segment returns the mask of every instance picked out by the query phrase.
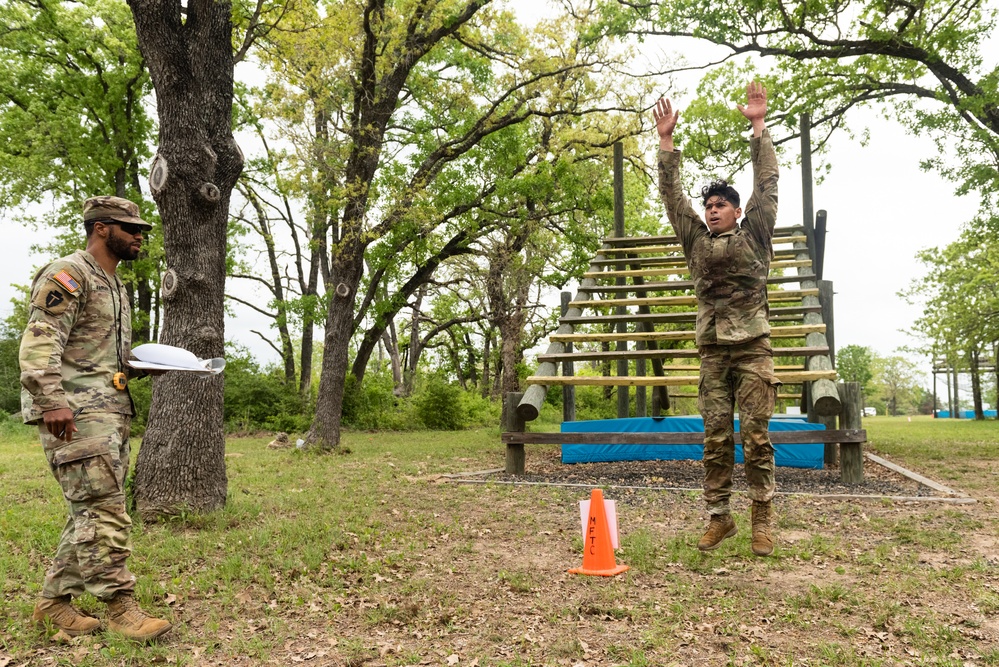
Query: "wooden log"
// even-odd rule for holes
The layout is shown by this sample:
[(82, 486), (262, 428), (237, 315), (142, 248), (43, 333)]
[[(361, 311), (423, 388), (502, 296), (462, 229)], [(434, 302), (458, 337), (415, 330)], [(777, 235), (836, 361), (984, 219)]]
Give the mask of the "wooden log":
[[(607, 237), (602, 239), (602, 243), (612, 247), (635, 245), (663, 244), (678, 243), (678, 238), (674, 235), (662, 235), (660, 236), (618, 237)], [(781, 227), (775, 228), (774, 233), (774, 240), (782, 239), (786, 237), (802, 234), (804, 228), (800, 224), (795, 226)]]
[[(576, 392), (574, 386), (570, 385), (564, 385), (562, 389), (563, 393), (563, 421), (570, 422), (575, 421), (576, 414), (575, 397)], [(562, 376), (574, 376), (574, 364), (572, 343), (565, 344), (565, 354), (566, 358), (562, 360)], [(570, 307), (568, 304), (571, 303), (572, 297), (571, 293), (563, 291), (560, 295), (561, 301), (561, 313), (564, 317)]]
[[(861, 484), (864, 478), (863, 463), (863, 442), (840, 442), (840, 459), (841, 481), (846, 484)], [(840, 426), (845, 429), (861, 429), (863, 407), (860, 383), (854, 382), (848, 382), (838, 385), (843, 393), (842, 405), (843, 409), (840, 418)]]
[[(603, 360), (607, 354), (611, 360), (615, 360), (620, 353), (630, 359), (662, 359), (685, 358), (699, 358), (699, 351), (695, 348), (686, 348), (684, 349), (664, 349), (628, 351), (624, 353), (595, 351), (586, 351), (566, 352), (554, 355), (541, 354), (537, 358), (538, 362), (547, 361), (558, 363), (567, 361), (596, 361)], [(773, 349), (775, 358), (790, 357), (804, 357), (828, 353), (828, 349), (823, 347), (782, 347)], [(571, 374), (563, 372), (563, 376)]]
[[(628, 259), (628, 264), (635, 268), (658, 266), (686, 266), (686, 258), (682, 255), (661, 255), (645, 257), (633, 257), (636, 251), (628, 250), (615, 251), (618, 255), (626, 255)], [(774, 251), (774, 258), (787, 260), (792, 259), (797, 255), (797, 251), (792, 248), (784, 248)], [(592, 262), (592, 264), (605, 267), (619, 265), (621, 258), (609, 258)], [(664, 246), (669, 249), (680, 247), (678, 246)]]
[[(685, 312), (628, 313), (623, 315), (588, 314), (577, 317), (566, 317), (560, 318), (560, 323), (564, 324), (581, 325), (594, 324), (645, 323), (653, 324), (662, 323), (696, 322), (696, 309)], [(818, 313), (822, 309), (815, 305), (804, 306), (800, 305), (793, 306), (776, 306), (770, 309), (769, 321), (773, 322), (789, 320), (803, 320), (806, 313)], [(652, 329), (642, 329), (648, 333)]]
[[(609, 255), (626, 254), (659, 254), (682, 253), (682, 246), (678, 244), (674, 244), (664, 245), (661, 244), (657, 245), (646, 245), (624, 246), (615, 247), (607, 249), (605, 253)], [(774, 245), (788, 244), (792, 244), (796, 242), (805, 242), (808, 238), (803, 235), (793, 235), (795, 236), (780, 237), (774, 238)], [(616, 240), (612, 236), (610, 240)]]
[[(801, 394), (780, 394), (776, 397), (778, 401), (800, 401)], [(679, 398), (686, 398), (695, 399), (699, 397), (697, 392), (691, 393), (677, 392), (671, 394), (672, 397)]]
[[(571, 377), (557, 376), (530, 376), (523, 381), (527, 384), (561, 385), (568, 383), (578, 386), (685, 386), (696, 386), (699, 379), (697, 375), (686, 375), (684, 376), (648, 376), (644, 377), (626, 376), (575, 376)], [(782, 382), (789, 383), (814, 382), (819, 379), (835, 379), (835, 371), (817, 371), (804, 370), (800, 371), (786, 371), (775, 373)]]
[[(588, 278), (601, 279), (608, 279), (620, 277), (651, 276), (688, 274), (689, 270), (686, 266), (679, 267), (653, 268), (633, 271), (629, 270), (622, 271), (608, 270), (587, 271), (583, 275), (584, 279)], [(793, 260), (777, 261), (771, 264), (771, 270), (804, 267), (811, 267), (811, 261)]]
[[(824, 464), (828, 467), (838, 467), (839, 461), (839, 444), (834, 442), (825, 443), (824, 450)], [(809, 414), (809, 422), (817, 423), (825, 425), (827, 430), (835, 430), (837, 423), (837, 416), (827, 415)]]
[[(517, 409), (522, 419), (526, 421), (532, 421), (537, 419), (547, 392), (547, 386), (536, 384), (529, 387), (525, 392), (520, 404)], [(552, 362), (543, 362), (535, 372), (536, 376), (555, 376), (557, 372), (557, 366)], [(564, 343), (572, 341), (555, 341), (550, 338), (550, 344), (546, 351), (547, 354), (555, 354), (564, 352)], [(555, 334), (571, 335), (574, 329), (572, 324), (562, 324)], [(571, 308), (566, 313), (566, 317), (579, 317), (582, 313), (579, 309)], [(582, 301), (589, 296), (577, 294), (573, 301)], [(590, 279), (583, 279), (582, 286), (596, 284)], [(595, 258), (603, 257), (598, 253)]]
[[(505, 473), (509, 474), (524, 474), (526, 465), (525, 444), (523, 440), (518, 441), (514, 438), (506, 441)], [(506, 406), (506, 419), (505, 430), (511, 433), (518, 433), (523, 435), (526, 428), (525, 422), (519, 414), (517, 408), (523, 397), (523, 393), (517, 392), (510, 392), (505, 396)]]
[[(621, 237), (625, 236), (624, 205), (623, 164), (623, 146), (622, 142), (615, 142), (613, 149), (613, 173), (614, 237)], [(629, 386), (618, 386), (616, 390), (618, 418), (628, 418), (630, 406), (629, 395)], [(618, 359), (617, 364), (617, 375), (628, 375), (629, 363), (627, 359)], [(627, 266), (624, 257), (619, 257), (614, 260), (616, 264), (616, 273), (621, 274), (626, 270)], [(626, 351), (628, 347), (627, 339), (618, 339), (616, 346), (616, 351)], [(622, 334), (627, 333), (627, 323), (619, 321), (617, 325), (617, 333)], [(614, 313), (618, 316), (625, 315), (627, 311), (625, 305), (619, 305)], [(615, 280), (616, 285), (622, 286), (628, 281), (620, 274)], [(596, 260), (592, 263), (601, 266), (606, 260)]]
[[(630, 332), (623, 334), (629, 340), (654, 340), (658, 341), (669, 340), (695, 340), (695, 331), (658, 331), (656, 332)], [(771, 327), (771, 338), (800, 338), (815, 332), (824, 332), (825, 324), (813, 324), (811, 325), (779, 326)], [(562, 343), (569, 342), (614, 342), (621, 334), (609, 333), (565, 334), (557, 333), (549, 337), (550, 341)]]
[[(658, 282), (643, 283), (641, 289), (634, 285), (619, 286), (615, 285), (599, 284), (595, 282), (580, 286), (578, 292), (605, 294), (637, 292), (641, 290), (650, 292), (694, 290), (693, 280), (668, 280)], [(766, 282), (770, 284), (800, 283), (805, 280), (815, 280), (814, 275), (808, 273), (787, 275), (769, 276)]]
[[(526, 444), (578, 444), (585, 445), (628, 444), (662, 445), (683, 444), (703, 444), (704, 432), (565, 432), (553, 433), (531, 432), (523, 433), (501, 433), (502, 442), (522, 442)], [(810, 444), (831, 442), (846, 443), (858, 443), (867, 441), (866, 431), (859, 429), (833, 430), (770, 431), (771, 442), (775, 444)], [(741, 443), (741, 434), (737, 431), (734, 435), (735, 443)]]
[(817, 283), (819, 291), (819, 299), (822, 306), (822, 318), (827, 327), (826, 334), (827, 343), (830, 350), (828, 355), (831, 363), (835, 369), (835, 337), (834, 314), (834, 291), (832, 281), (822, 280), (818, 280)]
[[(587, 308), (642, 306), (696, 306), (698, 302), (697, 297), (693, 295), (683, 295), (681, 296), (638, 297), (629, 298), (589, 299), (578, 302), (570, 302), (570, 307)], [(810, 289), (786, 290), (778, 290), (768, 291), (767, 296), (769, 302), (799, 301), (808, 296), (818, 296), (820, 292), (818, 288)]]
[[(808, 396), (811, 406), (811, 411), (823, 416), (838, 415), (842, 409), (839, 394), (833, 378), (814, 381), (808, 388)], [(834, 371), (832, 364), (828, 356), (814, 356), (809, 358), (808, 365), (809, 370), (818, 371)], [(813, 331), (806, 334), (806, 346), (829, 346), (825, 334), (826, 328), (821, 331)], [(820, 311), (805, 314), (804, 325), (825, 325)], [(808, 248), (804, 244), (798, 243), (794, 246), (800, 251), (799, 261), (810, 263)], [(802, 299), (803, 305), (816, 306), (822, 309), (817, 296), (809, 296)], [(815, 281), (805, 281), (800, 284), (802, 289), (814, 289), (818, 287)]]

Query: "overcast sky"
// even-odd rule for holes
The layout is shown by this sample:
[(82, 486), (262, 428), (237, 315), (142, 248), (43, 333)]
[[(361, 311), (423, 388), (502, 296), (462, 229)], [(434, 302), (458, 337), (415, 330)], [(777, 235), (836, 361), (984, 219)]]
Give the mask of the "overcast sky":
[[(866, 147), (853, 143), (844, 135), (834, 136), (828, 158), (833, 170), (814, 190), (814, 208), (828, 210), (828, 231), (825, 255), (824, 279), (834, 281), (836, 347), (853, 344), (869, 346), (884, 356), (916, 341), (904, 333), (920, 314), (920, 308), (908, 305), (897, 294), (925, 272), (913, 257), (919, 249), (946, 244), (956, 239), (961, 225), (973, 217), (979, 204), (973, 197), (955, 197), (953, 184), (920, 169), (918, 163), (934, 149), (930, 139), (909, 136), (896, 124), (863, 110), (852, 117), (851, 124), (857, 130), (866, 125), (870, 130), (870, 142)], [(6, 286), (0, 294), (0, 316), (10, 313), (11, 284), (29, 284), (33, 269), (51, 258), (28, 255), (33, 233), (14, 223), (9, 212), (0, 216), (0, 234), (5, 241), (0, 249), (0, 285)], [(260, 360), (276, 360), (276, 354), (249, 330), (267, 328), (258, 315), (241, 306), (236, 306), (237, 318), (228, 318), (226, 337), (246, 345)], [(781, 172), (778, 226), (801, 224), (801, 171), (796, 167)], [(544, 12), (544, 2), (516, 0), (517, 16), (526, 23)], [(742, 193), (751, 191), (751, 178), (744, 173), (734, 184)], [(686, 101), (681, 97), (674, 99), (674, 105), (683, 110)], [(915, 359), (924, 370), (929, 368), (928, 360)], [(650, 161), (655, 143), (650, 140)]]

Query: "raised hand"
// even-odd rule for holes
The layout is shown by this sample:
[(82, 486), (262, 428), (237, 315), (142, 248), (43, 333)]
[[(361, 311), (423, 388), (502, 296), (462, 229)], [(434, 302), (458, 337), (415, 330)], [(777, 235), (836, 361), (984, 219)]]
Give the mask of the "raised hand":
[(656, 127), (660, 140), (660, 149), (665, 150), (672, 151), (674, 148), (672, 137), (679, 115), (679, 111), (674, 112), (670, 101), (665, 98), (660, 98), (653, 108), (653, 115), (656, 123)]
[(753, 124), (754, 134), (757, 135), (762, 131), (767, 110), (767, 92), (764, 86), (760, 83), (755, 81), (749, 83), (746, 88), (747, 94), (747, 102), (745, 106), (741, 105), (737, 105), (738, 110)]
[(679, 116), (679, 111), (674, 112), (670, 100), (661, 97), (653, 108), (653, 114), (656, 124), (657, 131), (660, 138), (672, 136), (674, 130)]

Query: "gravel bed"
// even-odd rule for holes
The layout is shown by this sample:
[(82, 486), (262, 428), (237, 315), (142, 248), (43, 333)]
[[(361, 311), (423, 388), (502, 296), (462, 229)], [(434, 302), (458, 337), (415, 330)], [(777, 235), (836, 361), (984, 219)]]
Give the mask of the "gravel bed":
[[(703, 477), (703, 468), (700, 461), (629, 461), (562, 464), (558, 447), (528, 447), (526, 455), (526, 474), (514, 476), (503, 473), (490, 473), (480, 478), (493, 481), (602, 486), (627, 486), (656, 488), (700, 490)], [(825, 495), (840, 494), (882, 496), (920, 496), (927, 497), (937, 495), (934, 490), (865, 459), (864, 466), (864, 481), (857, 485), (846, 485), (840, 482), (838, 468), (812, 469), (781, 467), (776, 468), (777, 493), (791, 493)], [(742, 464), (736, 464), (733, 477), (733, 489), (738, 492), (747, 490)]]

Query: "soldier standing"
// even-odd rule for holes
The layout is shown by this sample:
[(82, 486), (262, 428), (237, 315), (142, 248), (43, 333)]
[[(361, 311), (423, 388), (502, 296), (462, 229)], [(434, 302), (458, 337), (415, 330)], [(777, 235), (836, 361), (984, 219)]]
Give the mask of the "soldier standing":
[(171, 623), (145, 615), (133, 598), (135, 578), (125, 564), (131, 552), (131, 522), (125, 506), (125, 481), (129, 465), (129, 431), (134, 408), (128, 389), (131, 327), (127, 290), (115, 271), (120, 261), (134, 260), (140, 252), (144, 232), (153, 226), (140, 218), (138, 206), (129, 200), (110, 196), (90, 198), (82, 206), (87, 248), (52, 262), (37, 273), (32, 284), (29, 322), (20, 346), (23, 421), (39, 426), (40, 439), (51, 470), (60, 484), (70, 513), (31, 619), (40, 626), (49, 624), (72, 636), (93, 633), (101, 622), (74, 609), (70, 600), (86, 591), (108, 604), (108, 628), (144, 642), (170, 631)]
[(773, 553), (771, 500), (775, 492), (773, 449), (767, 427), (774, 410), (779, 382), (774, 374), (766, 283), (773, 251), (772, 240), (776, 219), (778, 169), (773, 144), (764, 122), (767, 108), (766, 90), (758, 81), (747, 85), (747, 104), (737, 108), (752, 124), (751, 150), (755, 184), (741, 226), (737, 223), (743, 213), (738, 192), (721, 179), (702, 188), (706, 225), (683, 192), (680, 182), (681, 152), (674, 148), (673, 133), (679, 117), (667, 99), (660, 99), (653, 110), (660, 142), (659, 161), (659, 189), (670, 222), (682, 245), (698, 299), (696, 338), (701, 361), (698, 406), (704, 421), (704, 496), (710, 516), (709, 527), (698, 543), (699, 550), (712, 550), (738, 531), (729, 509), (734, 461), (734, 404), (738, 403), (746, 474), (752, 506), (752, 551), (759, 556)]

